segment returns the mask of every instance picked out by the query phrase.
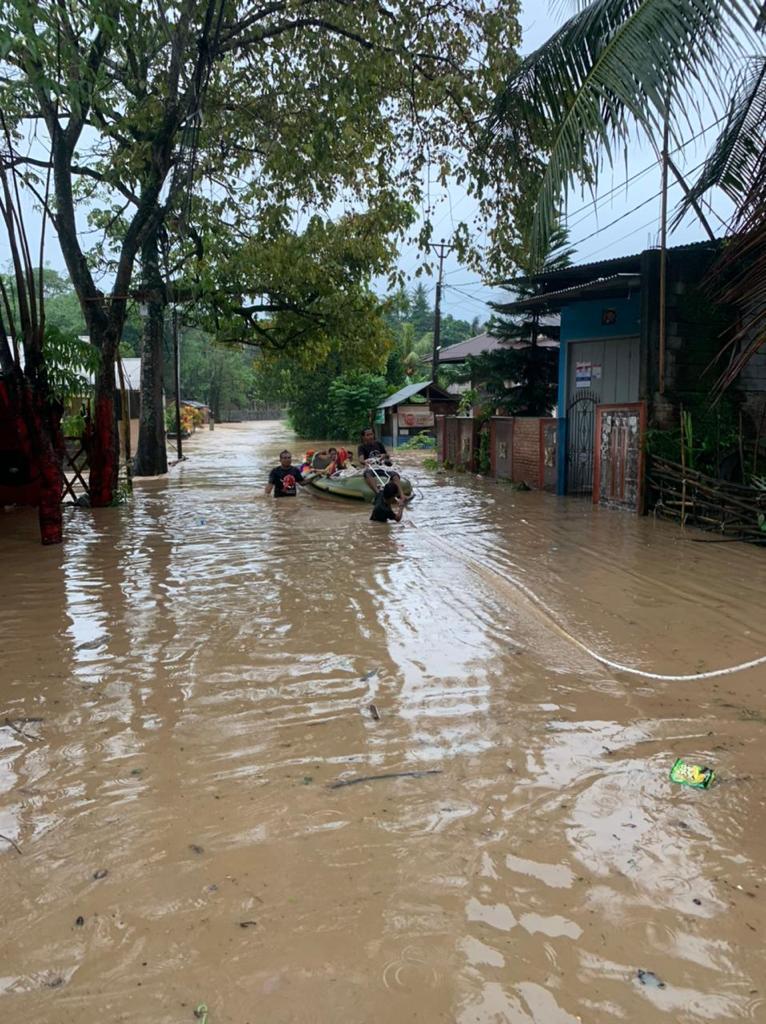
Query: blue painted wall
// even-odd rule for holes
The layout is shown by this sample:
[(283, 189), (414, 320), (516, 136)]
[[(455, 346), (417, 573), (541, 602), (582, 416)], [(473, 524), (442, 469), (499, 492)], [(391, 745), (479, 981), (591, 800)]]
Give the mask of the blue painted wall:
[[(569, 375), (569, 342), (588, 340), (608, 340), (612, 338), (640, 335), (640, 293), (636, 292), (628, 298), (585, 300), (573, 300), (561, 309), (561, 320), (558, 389), (558, 406), (560, 419), (558, 431), (558, 451), (565, 456), (558, 459), (557, 493), (566, 494), (566, 410), (569, 400), (567, 384)], [(616, 311), (616, 322), (612, 324), (601, 324), (603, 309), (612, 309)]]
[[(561, 341), (569, 341), (595, 339), (604, 340), (613, 337), (639, 334), (640, 330), (640, 296), (638, 292), (629, 298), (621, 299), (574, 300), (561, 310)], [(616, 320), (614, 324), (605, 325), (601, 323), (602, 311), (606, 309), (616, 310)]]

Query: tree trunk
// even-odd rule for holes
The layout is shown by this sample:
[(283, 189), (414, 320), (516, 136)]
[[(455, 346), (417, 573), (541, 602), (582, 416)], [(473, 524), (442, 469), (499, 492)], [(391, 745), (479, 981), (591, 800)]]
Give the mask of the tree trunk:
[[(63, 538), (62, 505), (63, 475), (62, 460), (63, 454), (61, 450), (57, 450), (56, 438), (51, 438), (38, 414), (40, 448), (39, 449), (39, 466), (41, 479), (38, 515), (42, 545), (61, 543)], [(60, 435), (60, 427), (55, 430)], [(63, 439), (58, 438), (61, 442), (63, 449)]]
[(104, 344), (98, 345), (101, 355), (101, 364), (95, 376), (95, 406), (92, 435), (89, 453), (90, 471), (89, 480), (91, 507), (103, 507), (112, 504), (117, 491), (119, 468), (119, 442), (116, 412), (115, 360), (116, 344), (109, 338)]
[(134, 466), (134, 476), (155, 476), (167, 473), (166, 435), (163, 404), (164, 376), (163, 361), (164, 339), (164, 296), (163, 283), (159, 268), (159, 258), (156, 233), (144, 243), (142, 250), (142, 260), (144, 284), (149, 297), (148, 314), (144, 322), (141, 351), (141, 396), (139, 434)]
[(8, 377), (6, 390), (0, 396), (13, 411), (19, 446), (32, 472), (32, 479), (37, 479), (36, 496), (30, 495), (31, 502), (37, 502), (41, 541), (44, 545), (61, 543), (63, 534), (61, 501), (63, 486), (63, 456), (64, 444), (60, 426), (61, 408), (50, 406), (19, 371), (16, 379)]

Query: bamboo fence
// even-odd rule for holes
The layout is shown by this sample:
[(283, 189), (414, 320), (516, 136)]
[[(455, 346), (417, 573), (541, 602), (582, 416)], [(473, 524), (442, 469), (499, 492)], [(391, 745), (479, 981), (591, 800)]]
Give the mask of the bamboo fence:
[(683, 526), (689, 525), (733, 539), (766, 545), (766, 490), (716, 479), (682, 465), (653, 456), (649, 462), (647, 476), (650, 506), (656, 516), (678, 522)]

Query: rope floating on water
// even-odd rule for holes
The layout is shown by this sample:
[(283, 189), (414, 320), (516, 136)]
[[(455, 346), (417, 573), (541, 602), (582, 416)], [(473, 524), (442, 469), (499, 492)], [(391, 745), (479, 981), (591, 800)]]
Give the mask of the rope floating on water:
[(434, 535), (432, 531), (419, 529), (421, 534), (455, 554), (470, 568), (483, 573), (490, 573), (520, 591), (534, 605), (541, 610), (558, 632), (595, 661), (614, 670), (652, 680), (666, 682), (699, 681), (733, 674), (766, 664), (766, 655), (732, 666), (703, 672), (687, 674), (671, 674), (651, 672), (617, 662), (598, 653), (569, 632), (560, 622), (555, 612), (528, 586), (510, 574), (501, 572), (491, 565), (482, 563), (461, 551), (457, 546)]

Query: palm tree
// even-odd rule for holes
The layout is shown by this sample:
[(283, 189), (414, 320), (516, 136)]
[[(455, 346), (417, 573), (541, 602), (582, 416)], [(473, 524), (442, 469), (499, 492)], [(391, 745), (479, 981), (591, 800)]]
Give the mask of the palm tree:
[[(578, 181), (597, 191), (599, 169), (613, 162), (635, 133), (648, 137), (658, 153), (663, 135), (678, 142), (699, 109), (699, 91), (729, 100), (723, 129), (698, 180), (690, 187), (670, 163), (686, 194), (677, 216), (692, 208), (699, 212), (699, 201), (714, 185), (722, 188), (736, 204), (730, 231), (732, 240), (718, 266), (725, 300), (735, 300), (742, 318), (741, 331), (729, 341), (735, 354), (719, 385), (730, 383), (750, 356), (766, 341), (766, 144), (763, 127), (766, 120), (766, 58), (763, 54), (762, 34), (766, 29), (766, 0), (578, 0), (578, 11), (541, 47), (527, 58), (497, 97), (490, 128), (493, 143), (527, 155), (530, 144), (548, 157), (540, 176), (531, 232), (534, 249), (542, 253), (557, 220), (563, 193)], [(721, 76), (721, 68), (745, 67), (736, 82)]]

